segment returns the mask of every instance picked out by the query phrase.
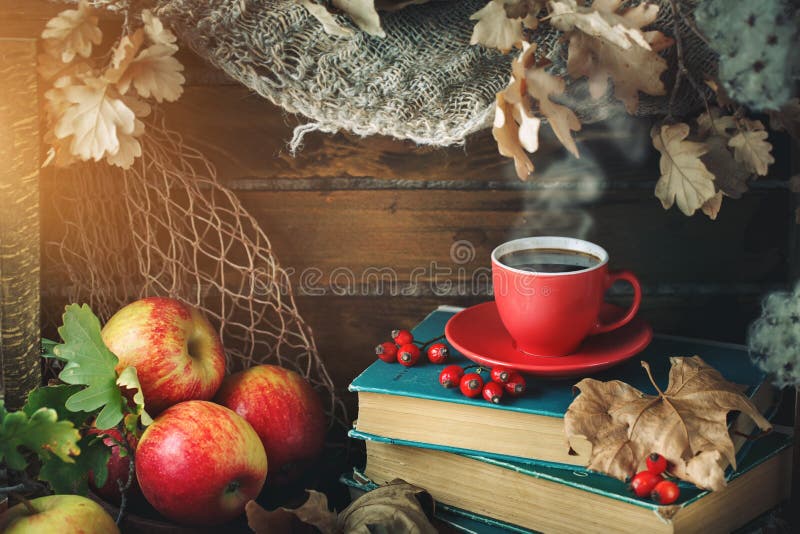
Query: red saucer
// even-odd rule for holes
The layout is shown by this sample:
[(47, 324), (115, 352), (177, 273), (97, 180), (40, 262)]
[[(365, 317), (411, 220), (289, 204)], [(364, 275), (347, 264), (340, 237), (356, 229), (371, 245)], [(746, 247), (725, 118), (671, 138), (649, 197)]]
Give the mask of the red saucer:
[[(623, 327), (606, 333), (588, 337), (574, 353), (560, 357), (541, 357), (529, 355), (516, 349), (498, 314), (495, 303), (491, 301), (462, 310), (449, 320), (445, 329), (446, 338), (457, 351), (476, 363), (490, 366), (499, 365), (506, 366), (527, 374), (557, 378), (587, 375), (604, 370), (622, 362), (640, 352), (649, 344), (652, 338), (652, 328), (638, 316)], [(625, 312), (622, 308), (605, 302), (600, 312), (604, 322), (609, 322)]]

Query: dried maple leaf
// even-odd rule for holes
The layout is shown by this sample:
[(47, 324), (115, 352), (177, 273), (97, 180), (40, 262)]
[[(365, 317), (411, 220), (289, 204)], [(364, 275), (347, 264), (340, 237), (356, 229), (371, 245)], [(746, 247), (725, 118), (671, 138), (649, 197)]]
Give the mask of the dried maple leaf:
[(656, 185), (655, 194), (661, 201), (664, 209), (669, 209), (675, 202), (685, 215), (690, 216), (708, 200), (715, 195), (714, 176), (699, 158), (709, 150), (705, 144), (685, 140), (691, 130), (685, 122), (671, 125), (656, 125), (651, 132), (654, 147), (661, 153), (660, 164), (661, 175)]
[(580, 31), (572, 31), (569, 35), (567, 70), (570, 76), (574, 78), (587, 77), (590, 94), (595, 100), (606, 94), (609, 77), (614, 81), (614, 96), (623, 102), (627, 111), (632, 114), (637, 110), (639, 100), (638, 91), (651, 95), (662, 95), (666, 93), (665, 87), (660, 77), (667, 68), (667, 62), (657, 53), (673, 44), (673, 40), (658, 31), (641, 32), (641, 28), (653, 22), (658, 14), (658, 6), (651, 4), (640, 4), (619, 14), (615, 13), (621, 3), (616, 0), (593, 3), (593, 8), (609, 17), (613, 16), (632, 34), (639, 35), (640, 39), (626, 47), (621, 47), (615, 42)]
[[(430, 522), (425, 512), (426, 507), (432, 513), (433, 499), (425, 490), (397, 479), (366, 493), (357, 499), (341, 512), (338, 519), (338, 531), (345, 533), (356, 533), (379, 532), (387, 534), (404, 534), (408, 533), (425, 534), (434, 534), (438, 531)], [(423, 508), (422, 502), (428, 505)]]
[[(570, 132), (581, 130), (581, 123), (572, 110), (551, 100), (550, 96), (558, 96), (564, 93), (565, 87), (564, 80), (545, 71), (546, 64), (541, 63), (527, 70), (525, 79), (528, 94), (538, 103), (538, 110), (548, 121), (556, 136), (565, 148), (572, 153), (575, 157), (579, 157), (579, 152)], [(535, 44), (530, 46), (535, 49)]]
[[(688, 358), (672, 356), (668, 388), (663, 391), (653, 382), (657, 395), (647, 395), (621, 381), (602, 382), (591, 378), (583, 379), (575, 386), (580, 392), (565, 414), (565, 430), (568, 438), (581, 437), (589, 440), (593, 447), (588, 467), (625, 481), (636, 472), (650, 453), (660, 453), (672, 464), (672, 473), (702, 488), (718, 490), (725, 486), (724, 471), (725, 461), (736, 468), (735, 450), (729, 434), (727, 416), (730, 411), (738, 411), (752, 419), (763, 430), (769, 430), (771, 425), (736, 385), (726, 381), (718, 371), (704, 362), (699, 356)], [(648, 364), (641, 362), (652, 380)]]
[(76, 10), (66, 10), (61, 12), (55, 17), (48, 21), (41, 35), (42, 38), (57, 46), (61, 51), (60, 55), (62, 62), (69, 63), (77, 56), (88, 58), (92, 50), (92, 45), (99, 45), (102, 39), (102, 33), (98, 26), (98, 17), (93, 15), (93, 11), (85, 0), (81, 0)]
[(489, 48), (495, 48), (505, 53), (509, 52), (513, 48), (519, 46), (522, 41), (522, 22), (517, 19), (509, 18), (504, 7), (504, 0), (492, 0), (481, 9), (470, 16), (470, 20), (479, 21), (475, 24), (470, 41), (471, 45), (480, 44)]
[[(623, 0), (597, 0), (590, 6), (578, 5), (577, 0), (551, 0), (548, 4), (550, 15), (550, 24), (557, 29), (567, 33), (577, 30), (589, 36), (595, 37), (624, 49), (636, 46), (649, 50), (651, 45), (644, 37), (638, 26), (631, 25), (631, 20), (616, 14)], [(641, 4), (642, 8), (634, 8), (647, 12), (649, 18), (652, 11), (658, 12), (658, 7), (652, 4)], [(654, 14), (650, 22), (656, 18)]]
[(332, 5), (348, 14), (353, 22), (362, 30), (371, 35), (378, 37), (385, 37), (385, 32), (381, 26), (380, 19), (373, 0), (332, 0)]
[(97, 161), (107, 154), (116, 154), (120, 147), (118, 132), (133, 134), (135, 127), (135, 114), (121, 99), (119, 94), (106, 81), (95, 78), (86, 78), (82, 84), (66, 86), (62, 89), (64, 99), (69, 103), (55, 127), (54, 134), (59, 139), (70, 138), (70, 152), (83, 160), (93, 159)]
[(771, 153), (772, 145), (766, 141), (768, 135), (760, 121), (750, 121), (745, 119), (741, 121), (742, 129), (728, 141), (728, 145), (734, 149), (734, 156), (736, 160), (742, 163), (751, 171), (763, 176), (767, 174), (769, 165), (775, 161)]

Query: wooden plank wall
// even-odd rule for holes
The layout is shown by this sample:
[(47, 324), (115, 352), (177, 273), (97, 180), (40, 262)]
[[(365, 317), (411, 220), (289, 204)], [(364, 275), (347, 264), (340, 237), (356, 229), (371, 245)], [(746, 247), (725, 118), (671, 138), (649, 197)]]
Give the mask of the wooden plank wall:
[[(535, 160), (540, 177), (525, 183), (516, 179), (511, 162), (499, 156), (489, 132), (475, 134), (464, 146), (436, 149), (380, 137), (362, 139), (348, 134), (308, 134), (303, 149), (293, 158), (286, 149), (293, 127), (304, 120), (287, 114), (188, 54), (183, 53), (190, 85), (179, 102), (165, 106), (167, 123), (214, 162), (224, 183), (234, 189), (268, 234), (282, 264), (292, 270), (301, 313), (313, 327), (317, 343), (335, 381), (341, 390), (372, 358), (372, 346), (385, 339), (392, 328), (410, 326), (438, 304), (467, 305), (489, 299), (486, 286), (468, 281), (488, 265), (490, 249), (508, 238), (544, 234), (575, 235), (598, 242), (610, 251), (613, 267), (631, 269), (639, 275), (646, 290), (641, 314), (660, 332), (743, 342), (747, 324), (758, 314), (760, 298), (765, 291), (788, 284), (795, 221), (790, 196), (784, 186), (789, 164), (775, 165), (770, 176), (759, 181), (740, 201), (726, 200), (716, 223), (700, 215), (687, 219), (675, 209), (665, 212), (652, 194), (658, 171), (657, 156), (650, 146), (647, 121), (622, 119), (586, 128), (579, 136), (582, 159), (572, 159), (549, 137)], [(4, 26), (12, 15), (30, 27), (58, 10), (40, 1), (1, 1), (0, 7), (24, 4), (23, 10), (6, 8)], [(394, 280), (402, 295), (392, 295), (385, 285), (359, 282), (375, 270)], [(787, 161), (788, 142), (778, 137), (777, 159)], [(613, 290), (612, 299), (623, 303), (628, 298), (624, 287)], [(302, 273), (315, 273), (313, 283), (299, 287)], [(340, 291), (349, 274), (357, 281), (347, 291)], [(44, 240), (58, 229), (43, 227)], [(453, 257), (455, 248), (466, 256)]]

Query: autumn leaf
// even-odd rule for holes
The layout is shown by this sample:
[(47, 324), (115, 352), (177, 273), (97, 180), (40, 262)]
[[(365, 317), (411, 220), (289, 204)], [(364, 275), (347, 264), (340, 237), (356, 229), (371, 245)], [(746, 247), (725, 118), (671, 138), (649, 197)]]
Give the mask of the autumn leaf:
[(146, 98), (152, 97), (159, 103), (164, 101), (171, 102), (176, 100), (182, 95), (185, 78), (182, 73), (183, 65), (173, 56), (177, 49), (174, 45), (162, 44), (154, 44), (142, 50), (128, 66), (117, 85), (121, 93), (125, 95), (132, 84), (140, 96)]
[(661, 76), (667, 68), (667, 62), (657, 53), (673, 44), (673, 40), (658, 31), (643, 32), (639, 29), (655, 21), (658, 11), (658, 5), (643, 3), (628, 9), (618, 16), (615, 12), (621, 3), (617, 1), (594, 2), (592, 8), (610, 17), (614, 17), (632, 33), (641, 36), (626, 47), (622, 47), (612, 41), (580, 31), (569, 32), (567, 71), (572, 78), (587, 77), (591, 98), (598, 99), (607, 93), (609, 78), (613, 80), (614, 96), (624, 103), (627, 112), (632, 114), (637, 111), (640, 91), (650, 95), (664, 95), (666, 91)]
[[(563, 94), (565, 90), (565, 84), (564, 80), (545, 71), (546, 64), (541, 63), (527, 70), (525, 79), (528, 93), (538, 103), (538, 110), (548, 121), (556, 136), (565, 148), (575, 156), (579, 158), (579, 152), (570, 132), (581, 130), (581, 123), (572, 110), (551, 100), (550, 96), (558, 96)], [(532, 43), (531, 48), (536, 48)]]
[(63, 63), (70, 63), (77, 56), (87, 58), (91, 55), (92, 45), (99, 45), (102, 39), (102, 33), (98, 26), (98, 17), (93, 15), (93, 11), (85, 0), (81, 0), (77, 9), (63, 11), (48, 21), (42, 33), (41, 37), (61, 50), (61, 59)]
[[(627, 49), (636, 46), (649, 50), (650, 44), (636, 25), (631, 25), (631, 21), (638, 22), (637, 18), (625, 18), (615, 13), (622, 4), (622, 0), (595, 0), (591, 6), (578, 5), (577, 0), (558, 0), (548, 2), (550, 14), (550, 24), (555, 28), (564, 32), (570, 32), (577, 30), (588, 36), (594, 37), (623, 49)], [(654, 20), (659, 7), (644, 3), (640, 9), (646, 19)]]
[(716, 219), (721, 209), (722, 199), (723, 201), (723, 195), (722, 191), (718, 191), (715, 195), (705, 202), (701, 208), (701, 211), (711, 219), (712, 221)]
[(708, 151), (700, 157), (706, 167), (714, 176), (714, 184), (717, 190), (732, 198), (740, 198), (742, 194), (748, 190), (747, 182), (751, 176), (750, 171), (736, 161), (727, 144), (727, 138), (719, 135), (712, 135), (704, 141)]
[[(526, 180), (534, 170), (534, 166), (524, 149), (520, 139), (521, 135), (519, 125), (514, 119), (514, 107), (505, 101), (504, 93), (497, 93), (494, 121), (492, 131), (493, 136), (497, 143), (499, 152), (502, 156), (513, 158), (516, 172), (520, 180)], [(530, 147), (534, 149), (538, 148), (538, 122), (527, 126), (527, 134), (534, 140), (528, 141)]]
[(425, 490), (398, 479), (366, 493), (357, 499), (341, 512), (338, 519), (338, 532), (355, 533), (378, 532), (393, 534), (415, 533), (420, 534), (434, 534), (438, 532), (430, 522), (421, 503), (426, 501), (432, 508), (433, 500)]
[(173, 45), (177, 48), (176, 44), (177, 39), (174, 33), (164, 27), (160, 19), (154, 15), (149, 9), (144, 9), (141, 14), (141, 18), (143, 23), (143, 28), (149, 40), (154, 44)]
[(122, 37), (120, 41), (113, 51), (110, 67), (104, 72), (103, 77), (111, 83), (118, 83), (126, 72), (131, 63), (135, 60), (136, 56), (144, 42), (144, 38), (145, 34), (143, 29), (139, 29), (132, 34)]
[(254, 501), (249, 501), (245, 508), (248, 526), (256, 534), (277, 534), (294, 532), (293, 523), (298, 521), (314, 527), (323, 534), (332, 534), (336, 533), (337, 514), (328, 510), (328, 503), (325, 494), (312, 490), (306, 490), (308, 494), (307, 500), (300, 507), (292, 509), (283, 507), (269, 511), (264, 509)]
[(80, 453), (77, 443), (80, 438), (80, 434), (71, 421), (58, 419), (56, 410), (45, 407), (39, 408), (29, 414), (22, 410), (11, 412), (6, 411), (3, 401), (0, 399), (0, 462), (17, 471), (24, 470), (28, 464), (24, 452), (29, 451), (35, 453), (43, 460), (55, 457), (61, 462), (75, 462), (74, 457)]
[(769, 165), (775, 162), (773, 155), (771, 155), (772, 145), (766, 141), (768, 135), (760, 121), (754, 121), (744, 120), (740, 122), (744, 125), (738, 133), (731, 138), (728, 143), (734, 150), (734, 156), (736, 160), (744, 164), (746, 168), (755, 173), (762, 176), (767, 174)]
[(380, 22), (380, 18), (375, 7), (374, 0), (332, 0), (333, 6), (347, 13), (351, 19), (360, 29), (369, 34), (376, 37), (385, 37), (385, 33)]
[[(668, 388), (663, 391), (655, 384), (658, 395), (647, 395), (627, 384), (618, 380), (603, 382), (589, 378), (582, 380), (575, 386), (580, 392), (565, 414), (565, 430), (568, 438), (582, 437), (589, 440), (593, 447), (588, 467), (625, 481), (640, 468), (648, 454), (659, 453), (671, 464), (671, 473), (704, 489), (719, 490), (725, 486), (724, 469), (725, 461), (736, 468), (735, 448), (729, 434), (727, 419), (729, 412), (738, 411), (750, 418), (763, 430), (770, 430), (770, 424), (742, 392), (740, 387), (725, 380), (717, 370), (706, 364), (698, 355), (690, 358), (672, 357)], [(643, 366), (650, 376), (649, 366), (643, 361)]]
[(528, 29), (536, 29), (539, 22), (537, 16), (545, 7), (547, 0), (503, 0), (506, 13), (509, 18), (521, 19), (523, 26)]
[(669, 209), (675, 202), (685, 215), (690, 216), (708, 200), (715, 195), (714, 176), (706, 167), (700, 157), (709, 150), (705, 144), (685, 140), (691, 130), (685, 122), (671, 125), (656, 125), (651, 132), (654, 147), (661, 153), (660, 164), (661, 175), (656, 185), (655, 194), (661, 201), (664, 209)]
[(489, 48), (495, 48), (505, 53), (509, 52), (513, 48), (520, 45), (522, 38), (522, 24), (521, 20), (509, 18), (504, 7), (503, 0), (492, 0), (481, 9), (470, 16), (470, 20), (478, 21), (475, 26), (470, 41), (470, 45), (480, 44)]
[(320, 4), (312, 0), (301, 0), (301, 4), (305, 7), (307, 11), (321, 23), (326, 34), (341, 37), (349, 37), (353, 35), (353, 31), (351, 29), (341, 25), (327, 8), (326, 5)]

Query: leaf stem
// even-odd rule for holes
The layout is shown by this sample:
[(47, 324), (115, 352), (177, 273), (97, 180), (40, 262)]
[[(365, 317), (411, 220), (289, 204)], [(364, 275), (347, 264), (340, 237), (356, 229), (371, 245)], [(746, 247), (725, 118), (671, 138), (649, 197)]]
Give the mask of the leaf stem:
[(661, 397), (665, 395), (656, 383), (654, 379), (648, 362), (644, 361), (640, 361), (641, 365), (645, 370), (648, 377), (651, 383)]

